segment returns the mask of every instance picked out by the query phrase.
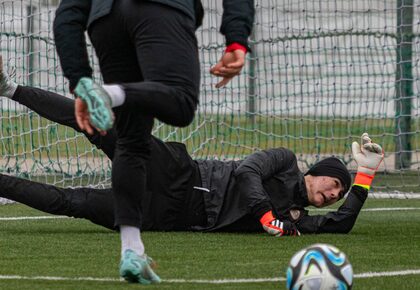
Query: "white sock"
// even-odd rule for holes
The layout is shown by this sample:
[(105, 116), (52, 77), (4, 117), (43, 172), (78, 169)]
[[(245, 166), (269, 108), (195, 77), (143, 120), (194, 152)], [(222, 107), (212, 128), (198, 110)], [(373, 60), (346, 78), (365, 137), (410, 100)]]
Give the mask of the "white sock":
[(121, 252), (122, 254), (128, 249), (132, 250), (140, 256), (144, 254), (144, 246), (140, 236), (140, 229), (136, 227), (133, 226), (121, 225), (120, 228), (121, 246), (122, 244)]
[(117, 85), (103, 85), (103, 89), (107, 92), (111, 99), (112, 107), (115, 107), (120, 106), (125, 102), (125, 98), (126, 98), (125, 92), (121, 86)]

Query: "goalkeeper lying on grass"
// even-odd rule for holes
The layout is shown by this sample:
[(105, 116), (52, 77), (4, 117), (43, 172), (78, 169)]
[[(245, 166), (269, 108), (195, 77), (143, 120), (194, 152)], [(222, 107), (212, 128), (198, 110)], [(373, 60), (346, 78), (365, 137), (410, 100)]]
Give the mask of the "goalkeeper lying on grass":
[[(352, 143), (353, 156), (359, 167), (352, 187), (351, 176), (342, 162), (332, 156), (317, 163), (304, 174), (298, 168), (295, 154), (286, 148), (269, 149), (254, 153), (240, 161), (192, 160), (183, 144), (174, 142), (163, 142), (156, 138), (152, 139), (152, 154), (148, 164), (147, 191), (141, 198), (141, 207), (144, 217), (140, 225), (143, 230), (184, 231), (264, 231), (274, 236), (293, 235), (311, 233), (348, 233), (352, 228), (368, 194), (375, 172), (383, 158), (383, 152), (379, 145), (372, 142), (366, 132), (362, 137), (362, 144)], [(76, 188), (61, 188), (0, 174), (0, 197), (11, 199), (48, 213), (86, 219), (110, 229), (114, 229), (113, 195), (110, 189)], [(74, 101), (63, 96), (35, 88), (19, 86), (12, 82), (0, 67), (0, 94), (28, 107), (42, 116), (56, 122), (79, 130), (74, 117)], [(111, 129), (104, 137), (99, 134), (85, 136), (112, 160), (115, 143), (115, 132)], [(324, 207), (336, 203), (349, 191), (346, 199), (339, 209), (323, 215), (307, 215), (306, 206)]]

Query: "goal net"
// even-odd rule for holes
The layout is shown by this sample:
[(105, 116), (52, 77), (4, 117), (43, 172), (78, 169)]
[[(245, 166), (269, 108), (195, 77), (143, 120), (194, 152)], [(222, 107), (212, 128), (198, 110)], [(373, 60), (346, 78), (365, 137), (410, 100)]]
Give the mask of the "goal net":
[[(255, 0), (256, 16), (251, 42), (252, 53), (248, 53), (246, 68), (226, 88), (216, 89), (217, 78), (210, 75), (209, 68), (219, 60), (225, 46), (223, 36), (219, 33), (222, 11), (222, 1), (202, 0), (205, 10), (203, 26), (197, 31), (201, 64), (201, 88), (200, 105), (193, 123), (187, 128), (176, 128), (157, 122), (153, 132), (159, 139), (183, 141), (194, 158), (240, 159), (256, 150), (282, 146), (289, 148), (297, 154), (302, 171), (325, 156), (338, 156), (354, 171), (356, 165), (351, 156), (351, 143), (358, 140), (363, 132), (368, 132), (374, 141), (382, 145), (386, 154), (371, 190), (379, 196), (408, 198), (420, 192), (420, 102), (418, 85), (420, 52), (419, 39), (420, 0), (327, 0), (317, 1), (295, 0)], [(40, 117), (35, 113), (6, 98), (0, 98), (0, 172), (61, 186), (110, 186), (110, 161), (81, 134)], [(18, 84), (33, 86), (70, 96), (67, 82), (63, 77), (56, 52), (52, 32), (52, 25), (58, 1), (0, 0), (0, 51), (7, 69), (16, 71), (13, 78)], [(91, 63), (95, 71), (95, 78), (100, 82), (100, 75), (93, 49), (89, 47), (92, 53)]]

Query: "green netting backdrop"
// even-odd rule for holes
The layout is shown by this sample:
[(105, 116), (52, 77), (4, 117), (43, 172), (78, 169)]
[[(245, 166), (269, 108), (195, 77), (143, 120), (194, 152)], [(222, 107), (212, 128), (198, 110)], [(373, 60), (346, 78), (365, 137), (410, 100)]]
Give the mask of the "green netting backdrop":
[[(252, 51), (247, 57), (247, 65), (240, 77), (235, 78), (225, 89), (215, 89), (217, 78), (210, 75), (209, 70), (218, 60), (224, 48), (224, 38), (218, 33), (222, 12), (222, 0), (202, 0), (206, 12), (203, 25), (197, 32), (202, 67), (201, 78), (201, 101), (196, 117), (191, 126), (181, 129), (157, 123), (153, 133), (164, 140), (176, 140), (186, 143), (189, 151), (196, 158), (239, 159), (256, 150), (284, 145), (296, 152), (303, 170), (325, 155), (336, 155), (354, 169), (355, 164), (351, 157), (350, 146), (364, 131), (369, 132), (373, 140), (384, 146), (386, 156), (373, 187), (374, 192), (401, 193), (403, 197), (420, 190), (420, 130), (419, 67), (420, 47), (418, 34), (420, 30), (420, 0), (324, 0), (320, 1), (288, 0), (256, 0), (256, 19), (251, 41)], [(35, 113), (5, 98), (0, 98), (0, 168), (2, 172), (62, 186), (110, 186), (110, 162), (80, 134), (42, 118)], [(52, 27), (57, 1), (0, 0), (0, 50), (8, 69), (15, 72), (14, 80), (20, 84), (34, 86), (60, 93), (70, 97), (56, 54), (52, 32)], [(91, 47), (95, 78), (100, 81), (98, 65)]]

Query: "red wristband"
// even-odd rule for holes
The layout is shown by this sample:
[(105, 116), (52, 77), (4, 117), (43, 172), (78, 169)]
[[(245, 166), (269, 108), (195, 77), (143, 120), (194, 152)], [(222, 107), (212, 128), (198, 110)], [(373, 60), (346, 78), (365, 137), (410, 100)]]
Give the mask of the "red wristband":
[(236, 50), (241, 50), (245, 52), (246, 54), (247, 52), (247, 48), (244, 46), (238, 43), (233, 43), (229, 45), (226, 48), (225, 52), (232, 52)]

